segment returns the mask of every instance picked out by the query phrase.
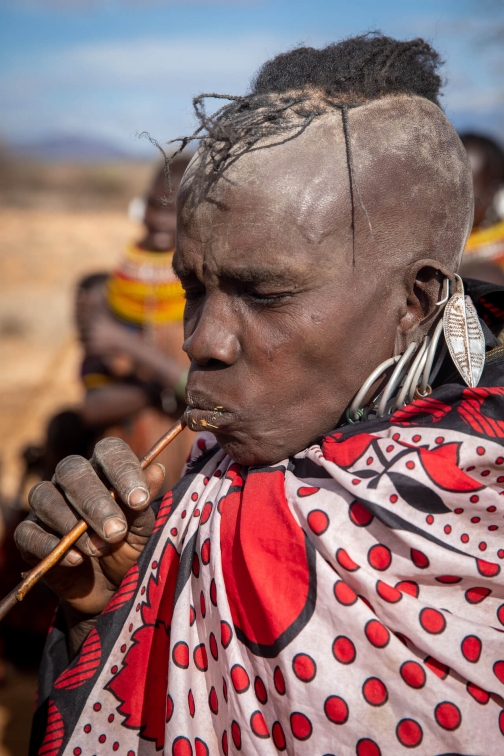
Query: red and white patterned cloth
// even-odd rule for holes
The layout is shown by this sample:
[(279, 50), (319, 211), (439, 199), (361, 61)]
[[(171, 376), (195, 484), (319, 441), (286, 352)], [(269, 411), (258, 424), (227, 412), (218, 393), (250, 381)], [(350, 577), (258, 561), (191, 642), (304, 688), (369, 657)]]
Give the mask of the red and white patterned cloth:
[[(91, 756), (100, 754), (198, 756), (244, 753), (248, 756), (275, 754), (385, 756), (405, 753), (498, 756), (504, 752), (504, 422), (503, 388), (466, 389), (451, 383), (386, 420), (341, 428), (293, 458), (268, 468), (244, 468), (230, 460), (208, 435), (197, 439), (201, 457), (160, 506), (155, 531), (141, 557), (89, 635), (78, 658), (61, 673), (62, 634), (55, 627), (48, 649), (35, 728), (39, 756)], [(492, 379), (501, 374), (502, 356), (485, 372)]]

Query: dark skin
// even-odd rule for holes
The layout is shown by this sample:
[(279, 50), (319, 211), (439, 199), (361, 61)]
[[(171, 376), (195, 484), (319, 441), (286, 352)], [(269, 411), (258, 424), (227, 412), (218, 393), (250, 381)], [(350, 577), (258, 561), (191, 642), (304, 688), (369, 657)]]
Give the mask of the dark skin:
[[(78, 456), (69, 456), (58, 464), (52, 483), (45, 481), (36, 485), (30, 492), (29, 501), (32, 511), (27, 519), (16, 529), (15, 540), (24, 558), (31, 564), (37, 563), (43, 554), (49, 553), (57, 544), (60, 536), (68, 532), (83, 516), (90, 525), (89, 531), (79, 538), (60, 563), (47, 574), (46, 582), (61, 599), (71, 634), (70, 649), (76, 651), (90, 628), (88, 620), (101, 612), (115, 592), (125, 574), (138, 558), (151, 533), (155, 518), (149, 503), (157, 494), (163, 483), (165, 471), (161, 464), (154, 463), (144, 472), (140, 467), (139, 461), (126, 444), (119, 439), (105, 438), (96, 445), (93, 457), (90, 462)], [(99, 477), (105, 477), (118, 495), (115, 502)]]
[[(345, 163), (335, 175), (335, 166), (322, 167), (323, 156), (315, 167), (318, 175), (326, 173), (323, 192), (332, 184), (334, 192), (328, 218), (319, 209), (321, 184), (300, 193), (297, 186), (281, 187), (291, 162), (290, 149), (271, 154), (271, 178), (252, 187), (223, 184), (218, 195), (226, 210), (211, 203), (188, 213), (182, 189), (178, 245), (174, 265), (187, 293), (184, 348), (191, 360), (187, 391), (189, 427), (199, 430), (209, 426), (223, 449), (240, 464), (272, 464), (293, 454), (336, 426), (350, 400), (372, 369), (393, 353), (395, 342), (405, 343), (432, 306), (429, 296), (419, 298), (417, 272), (426, 269), (435, 282), (435, 272), (425, 260), (400, 271), (392, 283), (383, 274), (363, 279), (360, 268), (354, 269), (345, 233), (349, 214)], [(325, 238), (313, 233), (313, 216), (318, 214), (320, 224), (334, 225)], [(295, 168), (306, 181), (312, 171), (310, 152)], [(365, 313), (356, 302), (356, 283), (360, 278), (359, 294), (369, 304)], [(378, 255), (365, 263), (379, 269)], [(352, 355), (353, 371), (348, 371), (348, 357)], [(287, 195), (284, 202), (277, 200), (282, 191)], [(209, 237), (208, 227), (219, 231)], [(315, 375), (317, 390), (313, 392)]]
[[(303, 449), (313, 440), (336, 427), (353, 396), (376, 365), (422, 337), (432, 321), (452, 255), (452, 229), (447, 229), (445, 262), (433, 258), (434, 243), (439, 244), (440, 230), (425, 220), (430, 203), (438, 213), (441, 200), (429, 194), (430, 174), (417, 177), (425, 182), (424, 206), (419, 205), (419, 193), (412, 190), (410, 206), (402, 182), (412, 180), (385, 155), (361, 169), (360, 186), (373, 218), (373, 238), (362, 218), (356, 223), (356, 252), (354, 265), (345, 148), (340, 122), (322, 119), (311, 132), (271, 151), (259, 151), (238, 161), (235, 171), (213, 186), (205, 201), (195, 201), (194, 173), (187, 173), (179, 194), (179, 233), (175, 265), (187, 292), (184, 348), (192, 360), (187, 393), (189, 426), (196, 430), (211, 429), (226, 452), (240, 464), (273, 464)], [(78, 618), (68, 622), (79, 635), (79, 621), (105, 606), (111, 590), (86, 593), (84, 582), (78, 591), (62, 584), (62, 571), (76, 573), (63, 565), (49, 574), (47, 579)], [(51, 545), (33, 523), (25, 523), (17, 537), (18, 546), (31, 562), (45, 555)], [(107, 439), (115, 456), (100, 467), (110, 480), (119, 480), (118, 464), (132, 477), (141, 474), (119, 440)], [(106, 537), (94, 514), (93, 528), (115, 550), (114, 576), (107, 581), (115, 585), (131, 563), (131, 551), (120, 552), (125, 533)], [(59, 490), (68, 491), (70, 477), (77, 475), (87, 486), (94, 473), (78, 458), (71, 458), (58, 473)], [(47, 524), (49, 488), (31, 497), (35, 517)], [(58, 509), (51, 526), (59, 535), (69, 529), (62, 526), (64, 499), (59, 493)], [(73, 503), (89, 522), (93, 496)], [(107, 499), (107, 513), (115, 509), (127, 529), (127, 509)], [(320, 144), (331, 144), (330, 154), (320, 150)], [(98, 565), (109, 557), (92, 556)], [(416, 149), (417, 133), (413, 134), (411, 150)], [(385, 208), (380, 205), (381, 197), (388, 199)], [(83, 564), (90, 557), (82, 551)], [(473, 199), (468, 195), (467, 213)], [(464, 243), (455, 238), (457, 249)]]

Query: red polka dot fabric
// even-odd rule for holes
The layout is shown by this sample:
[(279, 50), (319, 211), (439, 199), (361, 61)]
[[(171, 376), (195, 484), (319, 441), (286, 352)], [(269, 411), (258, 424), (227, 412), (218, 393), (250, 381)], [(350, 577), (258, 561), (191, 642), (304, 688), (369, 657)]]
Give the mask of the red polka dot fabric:
[[(475, 405), (481, 409), (480, 395), (469, 389), (458, 408), (457, 423), (447, 422), (452, 408), (441, 400), (418, 407), (430, 422), (414, 422), (413, 405), (387, 422), (340, 429), (289, 460), (268, 468), (242, 468), (217, 449), (195, 462), (170, 498), (170, 513), (160, 510), (164, 521), (139, 559), (132, 598), (104, 612), (76, 660), (59, 677), (51, 688), (51, 722), (59, 721), (54, 754), (89, 756), (116, 752), (138, 756), (160, 753), (182, 756), (214, 754), (356, 754), (360, 755), (467, 753), (497, 756), (504, 753), (504, 554), (501, 532), (504, 527), (504, 434), (475, 432)], [(215, 440), (203, 434), (198, 447), (210, 448)], [(63, 712), (62, 724), (54, 712)]]

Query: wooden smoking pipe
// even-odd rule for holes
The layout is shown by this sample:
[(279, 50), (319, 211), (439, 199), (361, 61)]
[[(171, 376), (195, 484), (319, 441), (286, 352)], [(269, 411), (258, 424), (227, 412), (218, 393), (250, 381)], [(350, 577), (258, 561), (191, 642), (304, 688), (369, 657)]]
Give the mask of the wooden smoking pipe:
[[(36, 566), (26, 574), (22, 582), (17, 585), (0, 603), (0, 621), (4, 618), (13, 606), (22, 601), (28, 592), (40, 579), (46, 573), (61, 559), (70, 548), (87, 529), (88, 525), (84, 520), (80, 520), (60, 541), (58, 545)], [(183, 416), (164, 434), (140, 460), (141, 469), (146, 469), (159, 454), (187, 425)], [(114, 491), (111, 492), (115, 499)]]

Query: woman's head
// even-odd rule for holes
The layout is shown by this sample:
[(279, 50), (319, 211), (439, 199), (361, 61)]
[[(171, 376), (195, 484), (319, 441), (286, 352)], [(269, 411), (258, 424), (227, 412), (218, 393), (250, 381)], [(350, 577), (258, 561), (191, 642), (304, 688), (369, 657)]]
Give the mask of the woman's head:
[[(444, 277), (456, 271), (471, 224), (472, 198), (468, 160), (457, 136), (436, 103), (436, 56), (424, 42), (401, 43), (374, 35), (342, 43), (344, 50), (353, 50), (353, 87), (344, 66), (348, 54), (332, 45), (325, 65), (334, 82), (346, 83), (340, 94), (315, 80), (320, 51), (293, 51), (266, 64), (257, 76), (251, 99), (233, 103), (209, 124), (209, 134), (185, 176), (180, 189), (178, 241), (175, 265), (187, 292), (185, 349), (193, 361), (188, 383), (189, 418), (195, 428), (203, 421), (213, 427), (222, 446), (238, 461), (250, 464), (274, 462), (305, 447), (311, 440), (335, 426), (360, 385), (377, 364), (424, 334), (432, 320)], [(420, 93), (415, 92), (414, 64)]]
[(171, 164), (170, 181), (167, 181), (167, 175), (165, 165), (157, 171), (145, 199), (145, 207), (144, 222), (145, 234), (139, 244), (141, 248), (153, 252), (166, 252), (174, 249), (176, 237), (176, 204), (175, 199), (182, 176), (191, 159), (185, 155), (178, 158)]

